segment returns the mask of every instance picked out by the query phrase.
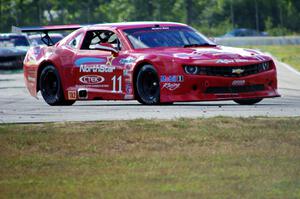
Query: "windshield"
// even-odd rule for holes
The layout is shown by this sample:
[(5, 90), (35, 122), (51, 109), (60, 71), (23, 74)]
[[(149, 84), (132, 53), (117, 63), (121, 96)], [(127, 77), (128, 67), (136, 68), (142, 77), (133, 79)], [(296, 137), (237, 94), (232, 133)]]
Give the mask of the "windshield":
[(124, 30), (127, 37), (135, 49), (146, 48), (171, 47), (186, 47), (199, 46), (216, 45), (201, 34), (192, 29), (193, 28), (178, 26), (173, 27), (152, 27), (142, 28), (128, 29)]
[(28, 46), (30, 45), (26, 37), (24, 36), (0, 36), (0, 47), (13, 47)]

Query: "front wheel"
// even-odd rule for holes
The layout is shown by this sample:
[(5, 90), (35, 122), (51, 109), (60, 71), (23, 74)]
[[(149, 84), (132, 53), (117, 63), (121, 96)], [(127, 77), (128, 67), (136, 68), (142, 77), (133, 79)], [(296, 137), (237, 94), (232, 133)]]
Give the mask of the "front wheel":
[(51, 65), (49, 65), (42, 70), (40, 77), (39, 83), (42, 96), (46, 103), (52, 106), (59, 105), (66, 105), (66, 106), (74, 104), (76, 102), (73, 100), (65, 100), (59, 74), (55, 67)]
[(263, 100), (262, 98), (256, 98), (254, 99), (241, 99), (235, 100), (233, 101), (241, 105), (253, 105)]
[(139, 71), (137, 75), (136, 86), (137, 95), (137, 99), (140, 103), (148, 105), (154, 105), (159, 104), (160, 100), (160, 93), (159, 78), (157, 73), (155, 69), (152, 65), (144, 65)]

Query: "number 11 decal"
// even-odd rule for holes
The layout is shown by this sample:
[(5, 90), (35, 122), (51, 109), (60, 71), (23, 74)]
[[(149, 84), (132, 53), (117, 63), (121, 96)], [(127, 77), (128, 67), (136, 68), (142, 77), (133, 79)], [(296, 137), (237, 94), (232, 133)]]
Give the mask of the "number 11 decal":
[[(118, 76), (113, 76), (113, 78), (111, 79), (113, 82), (113, 87), (112, 92), (117, 93), (115, 92), (120, 93), (122, 92), (122, 76), (116, 77)], [(118, 90), (116, 90), (117, 88), (118, 86)]]

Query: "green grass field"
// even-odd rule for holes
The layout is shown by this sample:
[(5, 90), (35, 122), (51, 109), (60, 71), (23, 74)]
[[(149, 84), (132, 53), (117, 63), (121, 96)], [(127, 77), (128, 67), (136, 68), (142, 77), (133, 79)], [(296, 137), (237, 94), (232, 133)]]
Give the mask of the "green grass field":
[(247, 48), (258, 49), (259, 49), (264, 52), (268, 52), (272, 54), (274, 56), (280, 61), (288, 64), (292, 66), (298, 70), (299, 72), (300, 70), (300, 45), (284, 45), (280, 46), (247, 46)]
[(221, 118), (206, 119), (180, 119), (171, 121), (157, 120), (145, 120), (72, 123), (56, 123), (21, 125), (0, 125), (0, 198), (150, 198), (214, 198), (218, 199), (223, 198), (300, 198), (300, 118)]

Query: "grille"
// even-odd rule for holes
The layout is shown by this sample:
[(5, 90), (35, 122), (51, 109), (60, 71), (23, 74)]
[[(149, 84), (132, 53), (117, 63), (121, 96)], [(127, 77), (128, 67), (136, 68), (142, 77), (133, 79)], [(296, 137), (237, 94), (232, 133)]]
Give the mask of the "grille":
[[(242, 77), (255, 74), (266, 71), (271, 69), (270, 64), (270, 62), (266, 62), (262, 63), (243, 66), (228, 66), (224, 67), (214, 66), (194, 66), (197, 67), (197, 72), (195, 72), (195, 74), (202, 75), (213, 76), (232, 77)], [(190, 67), (192, 66), (183, 66), (186, 68)]]
[(256, 85), (243, 86), (227, 87), (208, 87), (205, 92), (206, 93), (210, 94), (223, 93), (240, 93), (253, 92), (266, 90), (265, 89), (263, 84), (258, 84)]

